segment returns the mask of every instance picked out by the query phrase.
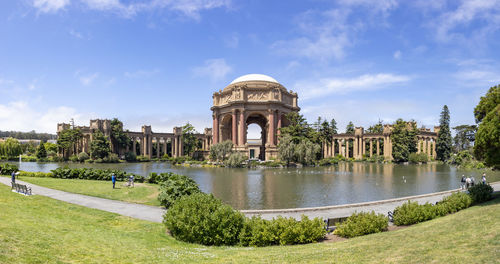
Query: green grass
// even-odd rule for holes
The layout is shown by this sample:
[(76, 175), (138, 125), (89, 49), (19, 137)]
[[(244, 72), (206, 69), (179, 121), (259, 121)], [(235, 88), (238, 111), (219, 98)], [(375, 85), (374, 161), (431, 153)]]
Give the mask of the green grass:
[(162, 224), (133, 219), (110, 213), (71, 204), (36, 195), (28, 197), (11, 192), (8, 186), (0, 185), (0, 263), (384, 263), (496, 263), (500, 257), (500, 197), (480, 206), (475, 206), (457, 213), (396, 231), (369, 235), (335, 243), (322, 243), (294, 246), (280, 246), (261, 248), (221, 247), (208, 247), (180, 242), (170, 237)]
[(50, 188), (75, 193), (92, 196), (103, 198), (123, 201), (151, 205), (156, 206), (160, 206), (160, 203), (157, 198), (158, 196), (158, 185), (142, 183), (135, 183), (135, 187), (131, 188), (123, 186), (124, 182), (116, 182), (115, 189), (112, 188), (112, 183), (109, 181), (85, 180), (73, 179), (41, 178), (37, 177), (21, 177), (20, 180), (28, 182), (37, 185)]

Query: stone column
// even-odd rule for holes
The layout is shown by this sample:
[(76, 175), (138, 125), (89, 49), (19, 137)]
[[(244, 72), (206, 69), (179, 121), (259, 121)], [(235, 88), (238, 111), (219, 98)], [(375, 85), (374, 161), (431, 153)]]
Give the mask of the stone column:
[(370, 154), (369, 152), (369, 157), (372, 157), (373, 151), (373, 144), (372, 139), (369, 139), (369, 148)]
[(174, 138), (173, 144), (174, 142), (173, 147), (174, 145), (173, 149), (174, 153), (173, 151), (174, 154), (173, 155), (174, 157), (178, 157), (178, 138), (176, 135)]
[(157, 154), (156, 152), (157, 155), (157, 158), (161, 157), (160, 156), (160, 143), (158, 138), (156, 138), (156, 143), (157, 147), (156, 145), (157, 150)]
[(219, 118), (217, 114), (214, 114), (213, 117), (213, 126), (212, 130), (213, 136), (213, 143), (216, 144), (219, 142), (219, 127), (218, 118)]
[(150, 136), (152, 135), (148, 136), (148, 150), (149, 158), (152, 158), (152, 136)]
[(339, 155), (345, 156), (343, 152), (343, 139), (339, 139), (338, 141), (339, 145)]
[(332, 139), (331, 153), (331, 157), (334, 157), (335, 155), (335, 139)]
[(175, 157), (175, 149), (174, 138), (170, 138), (171, 142), (171, 157)]
[(167, 143), (166, 138), (163, 138), (163, 154), (166, 155), (167, 153)]
[(427, 138), (427, 143), (428, 141), (427, 145), (427, 149), (428, 157), (430, 158), (432, 156), (431, 147), (432, 142), (431, 142), (430, 138)]
[(282, 126), (282, 121), (281, 112), (279, 111), (277, 111), (277, 142), (279, 145), (279, 140), (280, 130)]
[(355, 136), (353, 144), (353, 156), (355, 159), (359, 159), (360, 158), (359, 155), (359, 140), (358, 136)]
[(238, 142), (237, 141), (237, 119), (236, 110), (232, 110), (232, 141), (234, 146), (236, 146)]
[(383, 154), (386, 159), (389, 159), (390, 158), (389, 147), (388, 136), (385, 135), (383, 141), (384, 144), (383, 149)]
[(346, 144), (346, 148), (345, 146), (346, 152), (346, 157), (349, 157), (349, 146), (350, 144), (349, 143), (350, 139), (347, 139)]
[(274, 141), (275, 133), (275, 126), (274, 117), (275, 113), (274, 110), (270, 110), (269, 113), (269, 130), (268, 141), (271, 146), (273, 146), (275, 145)]
[(378, 157), (380, 154), (380, 138), (377, 138), (376, 141), (376, 151)]
[(182, 136), (183, 135), (179, 136), (179, 156), (183, 156), (184, 155), (183, 150), (183, 141)]
[(244, 110), (242, 109), (240, 110), (239, 125), (239, 145), (242, 146), (245, 144), (245, 139), (246, 133), (245, 128), (246, 124), (244, 116)]
[(437, 157), (436, 148), (436, 139), (433, 139), (433, 149), (432, 151), (434, 159), (438, 158)]

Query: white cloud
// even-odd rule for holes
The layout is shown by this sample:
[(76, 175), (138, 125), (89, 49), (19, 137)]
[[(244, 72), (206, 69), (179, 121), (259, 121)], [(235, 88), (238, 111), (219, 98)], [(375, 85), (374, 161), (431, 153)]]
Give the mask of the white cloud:
[(398, 51), (395, 51), (393, 55), (394, 59), (398, 60), (401, 59), (402, 55), (402, 52), (400, 50), (396, 50)]
[(91, 117), (91, 115), (78, 113), (76, 110), (70, 107), (62, 106), (49, 108), (44, 110), (37, 107), (33, 107), (28, 101), (15, 101), (5, 104), (0, 104), (0, 125), (4, 130), (27, 131), (35, 130), (38, 132), (55, 133), (57, 129), (57, 123), (67, 122), (72, 118), (74, 118), (76, 123), (80, 123), (83, 122), (88, 123), (88, 121)]
[(82, 33), (79, 32), (72, 29), (69, 32), (70, 35), (74, 37), (79, 39), (83, 39), (84, 38), (82, 34)]
[(224, 39), (225, 46), (231, 48), (237, 48), (239, 45), (239, 38), (237, 34), (235, 33), (231, 35), (231, 36)]
[[(321, 12), (312, 10), (303, 13), (296, 18), (297, 24), (297, 29), (301, 36), (295, 38), (284, 40), (279, 40), (273, 43), (271, 47), (276, 53), (317, 60), (326, 61), (333, 58), (338, 60), (343, 58), (346, 54), (346, 49), (355, 44), (357, 34), (368, 27), (374, 26), (380, 24), (386, 24), (385, 19), (391, 10), (397, 7), (397, 2), (393, 0), (374, 1), (362, 0), (344, 1), (338, 1), (338, 6), (333, 9)], [(363, 20), (356, 19), (352, 14), (361, 12), (361, 8), (365, 13), (367, 18)]]
[(98, 78), (99, 74), (100, 73), (94, 73), (92, 74), (84, 75), (84, 76), (77, 74), (79, 79), (82, 84), (86, 86), (91, 84)]
[(141, 70), (143, 69), (132, 72), (125, 72), (124, 75), (125, 77), (130, 78), (143, 78), (150, 77), (159, 73), (160, 73), (160, 71), (159, 69), (147, 70)]
[(443, 13), (431, 25), (436, 31), (436, 37), (438, 41), (445, 42), (449, 42), (455, 40), (466, 40), (472, 36), (466, 36), (462, 33), (457, 32), (456, 29), (462, 26), (466, 27), (467, 26), (474, 23), (478, 23), (478, 28), (471, 33), (475, 37), (484, 38), (484, 36), (496, 31), (500, 28), (500, 0), (466, 0), (461, 2), (455, 10)]
[(405, 83), (413, 79), (409, 76), (386, 73), (380, 73), (378, 74), (365, 74), (351, 79), (341, 78), (324, 78), (317, 81), (305, 80), (297, 82), (294, 86), (299, 92), (301, 99), (305, 100), (324, 96), (332, 94), (345, 94), (358, 91), (376, 90), (385, 88), (392, 85)]
[(204, 66), (196, 67), (193, 70), (194, 74), (198, 76), (203, 76), (208, 77), (214, 81), (217, 81), (222, 79), (226, 77), (226, 75), (232, 72), (232, 67), (226, 63), (225, 59), (219, 58), (217, 59), (211, 59), (207, 60), (204, 62)]
[(33, 7), (35, 7), (39, 12), (46, 13), (51, 13), (56, 12), (64, 8), (65, 7), (70, 4), (70, 0), (34, 0), (33, 3)]

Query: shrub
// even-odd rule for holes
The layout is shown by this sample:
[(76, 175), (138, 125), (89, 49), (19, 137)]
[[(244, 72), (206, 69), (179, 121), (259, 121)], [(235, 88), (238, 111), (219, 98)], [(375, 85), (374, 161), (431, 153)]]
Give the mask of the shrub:
[(189, 195), (201, 192), (196, 182), (190, 178), (184, 175), (180, 175), (172, 173), (163, 173), (156, 177), (160, 184), (158, 199), (163, 207), (164, 206), (168, 208), (178, 199), (183, 196)]
[(334, 157), (329, 157), (331, 158), (325, 158), (319, 161), (318, 164), (320, 166), (328, 166), (338, 164), (339, 160), (338, 159)]
[(381, 214), (376, 215), (374, 211), (370, 213), (365, 212), (355, 213), (346, 219), (347, 220), (340, 224), (336, 230), (335, 228), (334, 234), (344, 237), (349, 238), (368, 234), (381, 232), (387, 230), (388, 226), (388, 218)]
[(148, 162), (150, 161), (149, 157), (143, 156), (137, 156), (136, 159), (137, 161), (142, 162)]
[(38, 172), (32, 172), (20, 171), (19, 177), (50, 177), (48, 178), (53, 177), (52, 173)]
[(134, 175), (134, 181), (139, 182), (144, 182), (144, 177), (140, 175), (129, 174), (124, 171), (118, 170), (110, 170), (108, 169), (104, 170), (89, 168), (76, 168), (72, 169), (65, 167), (63, 168), (58, 168), (52, 171), (52, 178), (71, 179), (75, 179), (98, 180), (104, 180), (108, 181), (111, 180), (111, 175), (114, 173), (118, 181), (122, 181), (128, 179), (129, 175)]
[(265, 220), (258, 216), (246, 219), (240, 234), (240, 244), (244, 246), (258, 246), (281, 245), (304, 244), (318, 241), (325, 237), (326, 231), (324, 223), (321, 219), (317, 218), (311, 220), (306, 216), (303, 215), (300, 222), (292, 218), (284, 218), (280, 216), (278, 218), (271, 220)]
[(163, 221), (173, 237), (182, 241), (207, 245), (233, 245), (238, 243), (239, 234), (244, 222), (244, 216), (239, 212), (235, 210), (210, 194), (198, 193), (187, 196), (184, 196), (174, 203), (165, 214)]
[(135, 162), (137, 159), (136, 153), (132, 151), (128, 152), (125, 155), (125, 160), (128, 162)]
[(472, 202), (476, 204), (484, 202), (490, 200), (492, 196), (493, 190), (493, 189), (489, 184), (485, 184), (481, 183), (473, 186), (468, 189), (469, 194), (472, 199)]
[(69, 158), (70, 161), (73, 162), (78, 162), (78, 156), (76, 155), (71, 155)]
[(90, 158), (88, 154), (86, 152), (82, 152), (78, 154), (78, 160), (79, 162), (83, 162), (88, 159)]
[(114, 153), (110, 153), (108, 156), (103, 159), (103, 162), (110, 163), (118, 163), (120, 161), (118, 155)]
[(5, 164), (0, 164), (0, 175), (11, 175), (12, 173), (13, 172), (18, 171), (18, 166), (14, 164), (4, 163)]
[(428, 157), (427, 154), (422, 152), (423, 153), (411, 153), (409, 156), (409, 162), (412, 163), (416, 164), (421, 163), (426, 163), (428, 161)]
[(441, 206), (445, 206), (447, 209), (447, 214), (456, 212), (469, 207), (472, 203), (472, 200), (470, 196), (465, 193), (459, 192), (455, 193), (453, 193), (453, 194), (442, 199), (443, 200), (436, 205)]
[(225, 166), (234, 168), (243, 166), (243, 162), (247, 160), (248, 158), (244, 155), (241, 153), (237, 152), (235, 153), (231, 153), (228, 158), (224, 163)]
[(409, 201), (398, 207), (394, 210), (393, 221), (394, 219), (394, 224), (399, 225), (409, 225), (414, 224), (432, 219), (436, 217), (436, 209), (433, 208), (432, 204), (427, 203), (423, 205), (418, 204), (418, 202), (413, 202)]

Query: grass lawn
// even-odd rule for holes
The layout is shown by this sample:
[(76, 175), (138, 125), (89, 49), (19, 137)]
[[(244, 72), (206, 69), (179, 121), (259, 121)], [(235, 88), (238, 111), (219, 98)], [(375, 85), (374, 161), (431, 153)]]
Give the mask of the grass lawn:
[(22, 177), (18, 179), (37, 185), (45, 187), (69, 192), (103, 198), (123, 201), (151, 205), (156, 206), (160, 206), (160, 203), (157, 198), (158, 196), (158, 185), (143, 183), (135, 183), (135, 187), (131, 188), (123, 186), (124, 182), (116, 182), (115, 189), (113, 189), (111, 181), (84, 180), (76, 179), (62, 179), (52, 178), (30, 177)]
[(322, 243), (294, 246), (280, 246), (261, 248), (221, 247), (209, 247), (179, 242), (167, 235), (163, 225), (129, 218), (114, 214), (71, 204), (36, 195), (27, 197), (10, 191), (10, 187), (0, 184), (0, 263), (194, 263), (368, 263), (498, 263), (500, 254), (500, 197), (481, 206), (475, 206), (457, 213), (396, 231), (364, 236), (335, 243)]

